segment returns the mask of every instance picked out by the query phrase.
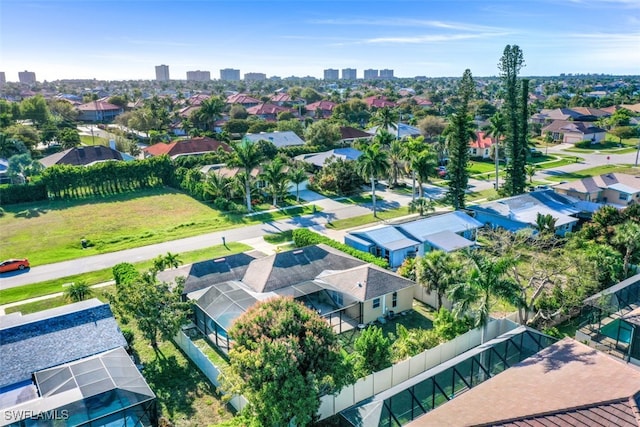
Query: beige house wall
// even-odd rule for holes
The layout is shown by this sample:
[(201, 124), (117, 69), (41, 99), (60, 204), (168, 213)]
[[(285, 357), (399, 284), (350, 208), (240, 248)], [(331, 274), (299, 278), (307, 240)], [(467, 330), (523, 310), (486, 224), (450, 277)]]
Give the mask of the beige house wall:
[(363, 323), (367, 324), (374, 321), (379, 317), (384, 316), (390, 311), (394, 311), (396, 314), (412, 308), (414, 290), (412, 286), (398, 291), (397, 294), (397, 305), (393, 308), (393, 293), (389, 293), (379, 298), (380, 302), (379, 306), (376, 308), (373, 307), (375, 299), (370, 300), (363, 302)]

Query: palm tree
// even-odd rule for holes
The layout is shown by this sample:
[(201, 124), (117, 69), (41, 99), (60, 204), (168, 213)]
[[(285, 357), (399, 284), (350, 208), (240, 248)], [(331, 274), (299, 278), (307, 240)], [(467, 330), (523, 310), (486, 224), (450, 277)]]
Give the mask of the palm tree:
[(388, 155), (390, 163), (392, 187), (398, 187), (398, 176), (403, 163), (405, 157), (403, 144), (399, 140), (395, 140), (391, 143)]
[(413, 169), (412, 160), (416, 155), (419, 152), (424, 148), (424, 136), (419, 136), (417, 137), (408, 137), (404, 145), (404, 153), (405, 167), (411, 172), (412, 178), (412, 201), (415, 201), (415, 193), (416, 173), (414, 167)]
[(214, 171), (208, 174), (204, 183), (204, 193), (210, 196), (212, 200), (220, 198), (227, 198), (229, 191), (230, 183), (230, 179)]
[(374, 143), (374, 144), (364, 147), (361, 155), (358, 159), (356, 165), (359, 174), (365, 179), (369, 179), (371, 184), (372, 194), (373, 214), (375, 218), (377, 215), (376, 209), (375, 188), (375, 183), (377, 178), (381, 175), (386, 175), (390, 166), (386, 152), (381, 151), (379, 143)]
[(500, 112), (496, 112), (493, 116), (490, 117), (489, 122), (485, 130), (487, 136), (490, 136), (493, 140), (493, 146), (492, 146), (496, 172), (495, 181), (495, 189), (498, 190), (499, 186), (499, 163), (500, 141), (506, 130), (506, 125), (504, 117)]
[(520, 307), (520, 289), (517, 284), (506, 276), (508, 270), (514, 263), (513, 259), (506, 257), (495, 259), (485, 256), (477, 252), (466, 252), (471, 264), (466, 280), (453, 286), (448, 294), (454, 303), (454, 312), (457, 317), (462, 318), (470, 312), (474, 315), (475, 327), (482, 327), (482, 335), (481, 342), (484, 344), (486, 329), (496, 297), (502, 298)]
[(525, 166), (525, 172), (529, 178), (529, 179), (531, 185), (533, 181), (532, 181), (537, 169), (537, 166), (534, 164), (529, 164)]
[(298, 204), (300, 200), (299, 195), (299, 185), (307, 179), (307, 175), (305, 170), (300, 166), (298, 166), (290, 171), (289, 176), (289, 180), (296, 185), (296, 201)]
[(377, 111), (374, 115), (371, 120), (371, 124), (378, 127), (377, 132), (381, 132), (383, 130), (388, 131), (389, 129), (396, 130), (397, 128), (398, 116), (395, 111), (387, 107), (383, 107)]
[(200, 108), (194, 112), (194, 118), (198, 127), (205, 131), (214, 131), (215, 123), (222, 117), (222, 112), (225, 106), (224, 102), (218, 97), (212, 97), (205, 100), (200, 104)]
[(435, 211), (435, 203), (433, 200), (422, 197), (416, 199), (409, 203), (408, 209), (410, 213), (419, 212), (419, 216), (424, 216), (425, 212), (430, 211), (432, 212)]
[(267, 184), (266, 190), (272, 195), (273, 201), (273, 205), (277, 206), (278, 197), (285, 193), (289, 183), (289, 177), (285, 171), (285, 163), (280, 157), (276, 157), (275, 159), (264, 167), (261, 177)]
[(165, 266), (171, 268), (175, 268), (179, 267), (179, 265), (183, 263), (183, 261), (179, 259), (179, 255), (177, 254), (173, 254), (169, 252), (168, 251), (164, 257), (164, 262)]
[(427, 253), (424, 257), (416, 259), (416, 279), (417, 283), (425, 288), (430, 292), (437, 292), (437, 311), (442, 307), (442, 299), (450, 287), (456, 283), (460, 275), (461, 265), (451, 254), (440, 250), (435, 250)]
[(431, 147), (427, 145), (424, 149), (415, 155), (415, 153), (411, 161), (411, 169), (414, 171), (417, 178), (419, 187), (418, 190), (418, 197), (420, 198), (424, 197), (424, 190), (423, 186), (424, 182), (428, 182), (430, 177), (435, 176), (436, 173), (437, 161), (436, 155)]
[(92, 291), (89, 285), (84, 281), (79, 281), (70, 284), (65, 290), (64, 294), (66, 298), (74, 302), (77, 302), (85, 300), (88, 297), (92, 295)]
[(243, 168), (245, 173), (245, 194), (248, 213), (252, 211), (251, 202), (251, 171), (261, 163), (262, 156), (255, 143), (248, 139), (244, 139), (241, 141), (233, 145), (234, 153), (230, 164), (236, 166)]
[(550, 214), (544, 214), (537, 213), (536, 220), (536, 230), (542, 234), (551, 234), (555, 233), (556, 221), (558, 220)]
[(624, 250), (624, 261), (623, 268), (625, 277), (628, 277), (628, 274), (631, 258), (634, 253), (640, 249), (640, 225), (631, 221), (628, 221), (614, 227), (615, 233), (612, 242), (617, 245), (621, 246)]

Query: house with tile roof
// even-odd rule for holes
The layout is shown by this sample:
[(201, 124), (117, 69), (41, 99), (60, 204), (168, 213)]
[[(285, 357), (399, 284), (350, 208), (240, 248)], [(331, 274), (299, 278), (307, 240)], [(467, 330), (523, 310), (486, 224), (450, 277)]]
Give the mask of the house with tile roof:
[(469, 155), (472, 157), (480, 157), (484, 159), (491, 158), (492, 148), (494, 144), (494, 140), (483, 131), (478, 131), (476, 135), (476, 139), (469, 143)]
[(270, 102), (275, 105), (284, 106), (289, 105), (302, 106), (306, 105), (306, 101), (302, 98), (292, 98), (288, 93), (284, 92), (274, 93), (270, 98)]
[(234, 320), (257, 302), (280, 296), (290, 296), (316, 311), (339, 333), (371, 322), (392, 312), (397, 313), (411, 309), (415, 283), (392, 272), (362, 261), (324, 244), (320, 244), (296, 249), (267, 256), (254, 252), (215, 259), (160, 273), (160, 280), (169, 280), (178, 275), (186, 276), (183, 296), (195, 302), (195, 325), (224, 351), (228, 351), (231, 341), (227, 333)]
[(536, 229), (538, 215), (551, 215), (555, 220), (556, 234), (562, 236), (572, 231), (581, 218), (587, 217), (603, 205), (595, 203), (585, 202), (556, 193), (552, 190), (542, 190), (469, 206), (469, 210), (473, 212), (475, 219), (493, 228), (502, 228), (513, 231), (524, 229)]
[(207, 137), (195, 137), (189, 139), (177, 140), (167, 144), (163, 143), (159, 143), (151, 145), (143, 149), (145, 156), (149, 157), (154, 156), (167, 155), (173, 159), (183, 156), (192, 155), (198, 155), (217, 152), (220, 150), (230, 153), (232, 149), (229, 144)]
[[(63, 425), (124, 425), (129, 423), (142, 426), (157, 425), (155, 396), (125, 349), (127, 344), (108, 305), (95, 299), (85, 301), (26, 315), (15, 313), (3, 316), (0, 325), (0, 409), (4, 414), (0, 421), (0, 426), (37, 425), (49, 425), (54, 417)], [(32, 419), (32, 414), (53, 417)]]
[(237, 104), (241, 105), (246, 108), (254, 107), (254, 106), (258, 105), (262, 102), (255, 98), (243, 93), (237, 93), (239, 94), (234, 94), (227, 97), (226, 102), (228, 104)]
[(367, 105), (371, 109), (390, 108), (394, 108), (398, 105), (396, 103), (388, 100), (388, 98), (382, 95), (375, 95), (366, 98), (363, 100)]
[(590, 122), (585, 122), (562, 120), (554, 120), (553, 122), (543, 127), (540, 134), (543, 136), (550, 134), (554, 141), (558, 141), (564, 143), (575, 143), (587, 140), (591, 141), (593, 144), (598, 143), (604, 140), (606, 135), (606, 130), (601, 128)]
[(79, 113), (77, 120), (89, 122), (110, 122), (116, 117), (124, 111), (122, 107), (112, 104), (111, 104), (104, 100), (98, 100), (83, 104), (76, 107)]
[(608, 173), (603, 175), (585, 178), (580, 180), (563, 183), (553, 187), (555, 192), (586, 201), (624, 207), (634, 203), (640, 203), (640, 175), (633, 175), (618, 173)]
[(333, 110), (337, 105), (336, 103), (326, 100), (322, 100), (306, 105), (307, 114), (314, 117), (318, 119), (331, 117)]
[(565, 338), (465, 392), (407, 424), (411, 427), (430, 426), (502, 426), (506, 427), (527, 426), (595, 426), (640, 427), (639, 407), (640, 403), (640, 370), (569, 338)]
[(126, 155), (110, 147), (97, 145), (93, 146), (78, 146), (44, 157), (38, 161), (46, 168), (55, 165), (64, 165), (89, 166), (99, 162), (110, 161), (121, 161), (125, 160)]
[(485, 225), (463, 212), (456, 211), (391, 225), (381, 225), (349, 232), (344, 238), (345, 244), (362, 251), (371, 253), (379, 257), (387, 259), (391, 268), (398, 268), (406, 258), (421, 256), (433, 250), (441, 250), (447, 252), (474, 247), (478, 229)]
[(250, 115), (256, 116), (264, 120), (271, 121), (276, 121), (279, 113), (285, 112), (289, 112), (295, 115), (296, 111), (290, 108), (269, 103), (263, 103), (250, 107), (246, 109), (247, 113)]

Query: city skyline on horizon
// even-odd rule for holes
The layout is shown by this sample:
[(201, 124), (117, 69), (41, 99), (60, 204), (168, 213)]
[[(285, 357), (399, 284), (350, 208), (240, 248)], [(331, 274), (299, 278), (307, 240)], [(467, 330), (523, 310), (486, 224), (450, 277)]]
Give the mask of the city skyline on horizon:
[[(0, 63), (8, 81), (18, 81), (18, 71), (35, 71), (38, 81), (68, 79), (127, 80), (154, 80), (156, 65), (169, 64), (171, 80), (186, 80), (186, 71), (211, 71), (211, 78), (218, 79), (220, 69), (239, 69), (242, 73), (264, 73), (269, 77), (315, 77), (322, 80), (324, 69), (356, 68), (360, 80), (365, 69), (393, 69), (396, 77), (460, 77), (467, 67), (477, 76), (496, 76), (499, 72), (497, 65), (506, 44), (518, 44), (524, 53), (525, 65), (519, 73), (523, 76), (554, 76), (562, 74), (640, 75), (640, 0), (530, 0), (514, 3), (506, 0), (400, 1), (309, 1), (301, 3), (284, 0), (267, 3), (252, 1), (190, 1), (186, 2), (143, 0), (124, 2), (61, 0), (5, 0), (0, 8)], [(29, 17), (29, 31), (24, 31), (24, 18)]]

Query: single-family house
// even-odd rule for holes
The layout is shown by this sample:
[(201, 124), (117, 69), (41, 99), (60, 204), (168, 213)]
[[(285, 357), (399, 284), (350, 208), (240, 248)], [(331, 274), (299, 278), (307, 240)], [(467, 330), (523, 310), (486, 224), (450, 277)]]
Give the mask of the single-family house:
[(79, 105), (77, 109), (79, 113), (77, 120), (91, 122), (110, 122), (123, 112), (123, 108), (117, 105), (111, 104), (104, 100), (91, 101), (91, 102)]
[(295, 132), (291, 131), (277, 131), (273, 132), (263, 132), (256, 134), (247, 134), (243, 137), (253, 142), (257, 142), (262, 140), (270, 142), (274, 144), (278, 148), (286, 147), (291, 146), (301, 146), (305, 143)]
[(237, 104), (241, 105), (246, 108), (255, 107), (253, 106), (260, 105), (261, 101), (246, 94), (238, 93), (239, 94), (234, 94), (227, 97), (226, 102), (228, 104)]
[(622, 206), (627, 206), (634, 203), (640, 203), (640, 175), (633, 175), (618, 173), (609, 173), (598, 176), (590, 177), (575, 181), (563, 183), (554, 187), (554, 192), (586, 201)]
[(361, 151), (350, 147), (340, 148), (318, 153), (303, 154), (295, 157), (296, 160), (312, 164), (317, 169), (321, 169), (325, 164), (325, 163), (331, 159), (335, 159), (350, 160), (354, 161), (358, 159), (362, 153)]
[(38, 161), (46, 168), (55, 165), (63, 165), (61, 164), (80, 166), (89, 166), (99, 162), (110, 161), (121, 161), (125, 160), (126, 155), (118, 151), (113, 148), (99, 145), (93, 146), (79, 146), (64, 150), (45, 157)]
[(168, 144), (162, 143), (154, 144), (144, 148), (143, 152), (149, 157), (154, 156), (167, 155), (173, 159), (183, 156), (194, 155), (199, 155), (209, 153), (214, 153), (220, 150), (230, 153), (233, 149), (227, 143), (215, 140), (208, 137), (195, 137), (193, 138), (174, 141)]
[(495, 141), (483, 131), (478, 131), (475, 139), (469, 143), (469, 155), (472, 157), (480, 157), (484, 159), (490, 158), (492, 153), (492, 147)]
[(292, 98), (288, 93), (284, 92), (276, 93), (270, 97), (270, 102), (276, 105), (283, 106), (302, 106), (306, 105), (306, 101), (302, 98)]
[(344, 239), (345, 244), (360, 250), (371, 253), (377, 256), (387, 259), (391, 268), (398, 268), (406, 258), (421, 256), (433, 250), (440, 250), (448, 252), (475, 246), (476, 234), (478, 229), (483, 227), (483, 224), (463, 212), (457, 211), (397, 224), (376, 226), (369, 228), (349, 232)]
[(246, 112), (250, 115), (256, 116), (264, 120), (271, 121), (276, 121), (279, 113), (285, 112), (289, 112), (293, 114), (297, 111), (290, 108), (269, 103), (262, 103), (257, 105), (247, 108)]
[[(396, 127), (389, 126), (387, 129), (388, 132), (395, 136), (399, 139), (405, 139), (409, 137), (416, 137), (421, 135), (421, 131), (419, 128), (403, 123), (396, 123)], [(376, 134), (378, 130), (378, 125), (373, 127), (365, 130), (372, 135)]]
[(416, 96), (412, 98), (416, 103), (417, 106), (424, 108), (429, 108), (433, 107), (433, 102), (430, 100), (422, 97)]
[(596, 209), (600, 205), (587, 206), (581, 201), (558, 194), (551, 190), (541, 190), (476, 205), (468, 206), (469, 210), (473, 211), (477, 220), (493, 228), (502, 228), (513, 231), (527, 228), (536, 229), (538, 215), (551, 215), (555, 220), (556, 234), (563, 236), (568, 232), (572, 231), (579, 221), (580, 217)]
[(307, 113), (314, 117), (318, 119), (331, 117), (333, 110), (337, 105), (337, 104), (331, 101), (326, 100), (322, 100), (306, 105)]
[(359, 140), (364, 140), (369, 141), (373, 139), (373, 135), (369, 133), (359, 129), (347, 126), (341, 126), (340, 129), (341, 136), (340, 143), (345, 144), (351, 144)]
[(604, 140), (606, 135), (606, 130), (601, 128), (590, 122), (585, 122), (562, 120), (554, 120), (553, 122), (543, 127), (541, 131), (541, 135), (545, 135), (550, 134), (554, 141), (559, 141), (563, 143), (574, 143), (586, 140), (588, 140), (595, 144)]
[(386, 96), (380, 95), (375, 95), (366, 98), (363, 100), (367, 105), (369, 109), (391, 108), (395, 108), (397, 105), (396, 103), (388, 100)]
[(0, 409), (3, 415), (0, 421), (0, 426), (26, 426), (75, 425), (107, 426), (120, 425), (157, 426), (156, 398), (126, 350), (127, 344), (108, 305), (95, 299), (85, 301), (26, 315), (14, 313), (2, 317), (0, 324)]
[(234, 321), (256, 302), (280, 296), (290, 296), (316, 311), (338, 332), (347, 331), (372, 322), (379, 318), (411, 309), (415, 283), (387, 270), (364, 262), (323, 244), (319, 244), (266, 256), (256, 252), (232, 255), (161, 273), (159, 277), (163, 280), (170, 280), (179, 275), (186, 276), (183, 296), (195, 302), (194, 324), (224, 351), (228, 351), (233, 338), (228, 336), (228, 331)]

